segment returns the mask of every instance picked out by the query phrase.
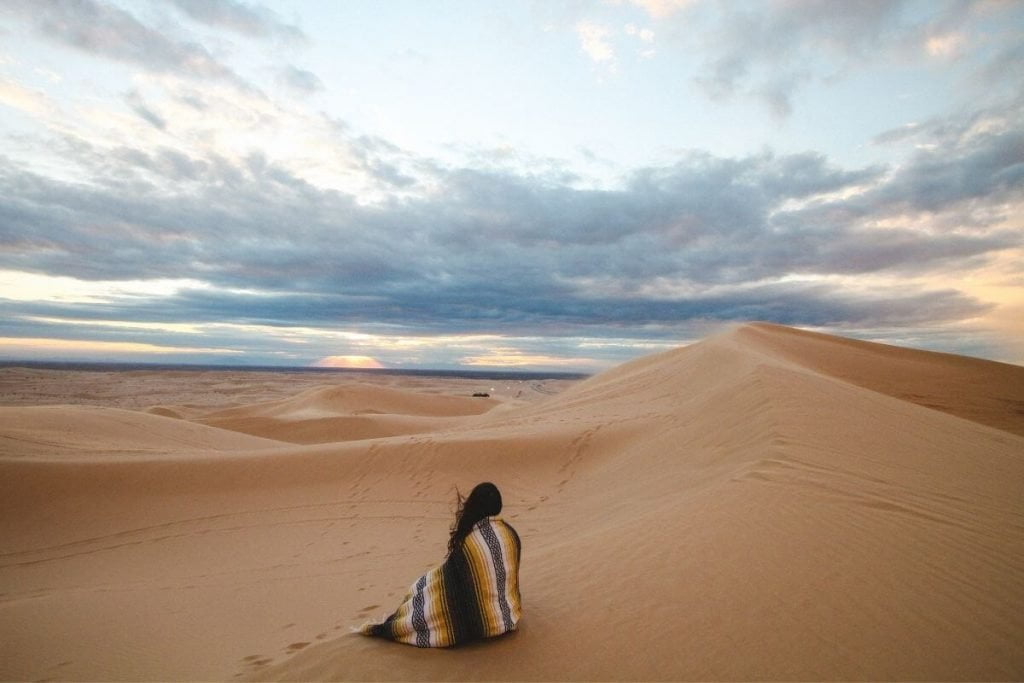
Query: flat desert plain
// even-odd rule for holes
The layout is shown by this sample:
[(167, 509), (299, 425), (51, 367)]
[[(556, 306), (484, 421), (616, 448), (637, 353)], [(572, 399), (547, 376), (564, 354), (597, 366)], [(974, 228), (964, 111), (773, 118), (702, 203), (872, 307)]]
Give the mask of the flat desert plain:
[[(510, 382), (387, 376), (182, 371), (78, 372), (0, 369), (0, 654), (0, 677), (7, 679), (314, 680), (650, 680), (861, 679), (1024, 680), (1024, 367), (862, 342), (766, 324), (751, 324), (575, 382)], [(442, 561), (456, 487), (466, 492), (479, 481), (494, 481), (504, 493), (504, 516), (524, 539), (521, 579), (524, 614), (518, 633), (452, 650), (423, 650), (354, 635), (349, 629), (391, 611), (420, 572)]]

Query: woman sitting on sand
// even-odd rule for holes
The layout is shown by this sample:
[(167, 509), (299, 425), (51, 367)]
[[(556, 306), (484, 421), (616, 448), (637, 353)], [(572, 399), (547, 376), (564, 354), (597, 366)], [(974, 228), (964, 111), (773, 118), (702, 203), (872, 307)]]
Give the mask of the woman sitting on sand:
[(476, 486), (465, 500), (458, 494), (456, 515), (448, 543), (448, 554), (442, 565), (429, 571), (415, 581), (398, 609), (381, 624), (365, 624), (359, 631), (364, 635), (381, 637), (420, 647), (449, 647), (481, 638), (496, 636), (516, 629), (521, 615), (521, 606), (518, 578), (521, 544), (517, 533), (510, 525), (495, 516), (503, 509), (500, 492), (494, 484), (486, 482)]

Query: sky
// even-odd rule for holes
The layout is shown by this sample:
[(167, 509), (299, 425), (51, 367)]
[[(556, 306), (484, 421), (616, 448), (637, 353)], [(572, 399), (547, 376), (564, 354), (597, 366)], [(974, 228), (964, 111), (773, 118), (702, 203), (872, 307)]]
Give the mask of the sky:
[(690, 343), (739, 321), (762, 320), (860, 338), (1024, 365), (1024, 2), (860, 1), (549, 0), (543, 1), (0, 0), (0, 359), (595, 372), (639, 356)]

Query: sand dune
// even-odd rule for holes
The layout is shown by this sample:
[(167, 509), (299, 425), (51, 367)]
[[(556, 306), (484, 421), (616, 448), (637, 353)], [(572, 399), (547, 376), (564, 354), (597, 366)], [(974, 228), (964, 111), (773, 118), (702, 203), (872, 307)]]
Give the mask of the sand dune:
[(112, 408), (88, 406), (59, 406), (0, 407), (0, 458), (17, 458), (64, 459), (68, 458), (124, 456), (145, 454), (264, 449), (281, 445), (280, 443), (156, 415)]
[(181, 417), (192, 419), (226, 409), (291, 398), (306, 390), (331, 386), (381, 387), (432, 394), (441, 394), (464, 398), (482, 390), (506, 404), (527, 402), (558, 391), (572, 380), (524, 381), (520, 380), (483, 381), (479, 379), (385, 374), (371, 374), (342, 370), (314, 372), (255, 372), (243, 370), (212, 370), (178, 371), (158, 370), (118, 371), (49, 370), (2, 366), (0, 370), (0, 406), (75, 405), (94, 405), (135, 410), (166, 409)]
[(457, 396), (372, 386), (347, 385), (314, 388), (290, 398), (217, 411), (202, 418), (202, 423), (224, 429), (301, 444), (325, 443), (386, 437), (432, 431), (455, 426), (464, 421), (455, 418), (479, 415), (498, 405), (495, 399)]
[[(466, 421), (425, 433), (301, 446), (263, 441), (181, 459), (208, 431), (142, 457), (53, 461), (12, 449), (0, 458), (0, 512), (6, 524), (0, 562), (0, 674), (7, 678), (228, 679), (662, 680), (669, 679), (1021, 679), (1024, 675), (1024, 441), (1019, 404), (1024, 368), (870, 344), (765, 325), (748, 325), (691, 346), (636, 360), (544, 399), (469, 417), (450, 406), (423, 414), (418, 396), (335, 395), (321, 390), (238, 409), (215, 419), (278, 419), (277, 428), (374, 410), (383, 415)], [(391, 609), (418, 573), (442, 558), (453, 490), (487, 479), (503, 488), (507, 518), (523, 536), (523, 621), (517, 634), (453, 651), (423, 651), (350, 635), (347, 628)], [(247, 436), (168, 417), (142, 416), (163, 426), (200, 427), (233, 438)]]
[(299, 444), (312, 444), (381, 438), (407, 434), (422, 433), (457, 426), (463, 420), (400, 415), (375, 414), (295, 419), (256, 416), (252, 417), (207, 418), (200, 420), (205, 424), (227, 430)]
[(255, 417), (275, 417), (291, 419), (303, 419), (334, 416), (340, 414), (384, 414), (449, 417), (454, 416), (475, 415), (485, 412), (496, 404), (494, 400), (396, 389), (364, 385), (360, 386), (318, 387), (286, 399), (219, 411), (208, 416), (212, 418)]
[(778, 359), (787, 359), (820, 373), (898, 398), (1012, 432), (1024, 437), (1024, 369), (1017, 366), (943, 353), (929, 352), (835, 337), (781, 326), (762, 324), (748, 326), (739, 333), (751, 348), (758, 348)]

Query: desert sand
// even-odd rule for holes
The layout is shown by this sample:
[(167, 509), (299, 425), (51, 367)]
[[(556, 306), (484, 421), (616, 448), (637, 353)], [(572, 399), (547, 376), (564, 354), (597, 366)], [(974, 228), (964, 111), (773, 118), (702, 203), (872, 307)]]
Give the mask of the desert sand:
[[(765, 324), (750, 323), (676, 350), (642, 358), (578, 383), (490, 383), (451, 379), (184, 372), (82, 373), (7, 368), (0, 375), (0, 678), (32, 680), (97, 679), (376, 679), (479, 680), (1024, 679), (1024, 367), (874, 344)], [(505, 494), (504, 516), (522, 535), (523, 621), (515, 634), (453, 650), (423, 650), (353, 635), (349, 628), (390, 612), (419, 573), (443, 559), (454, 494), (488, 479)]]

